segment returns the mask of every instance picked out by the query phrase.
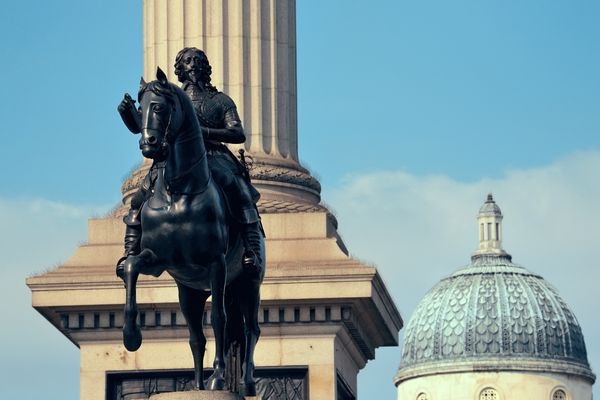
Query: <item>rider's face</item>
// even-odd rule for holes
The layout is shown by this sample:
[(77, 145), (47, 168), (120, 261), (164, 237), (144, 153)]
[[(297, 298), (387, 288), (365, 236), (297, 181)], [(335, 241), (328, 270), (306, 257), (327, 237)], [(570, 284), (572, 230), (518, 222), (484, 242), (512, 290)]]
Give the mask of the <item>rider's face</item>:
[(182, 59), (183, 71), (185, 75), (186, 79), (196, 83), (200, 81), (202, 77), (202, 64), (203, 58), (201, 54), (194, 51), (190, 51), (185, 53)]

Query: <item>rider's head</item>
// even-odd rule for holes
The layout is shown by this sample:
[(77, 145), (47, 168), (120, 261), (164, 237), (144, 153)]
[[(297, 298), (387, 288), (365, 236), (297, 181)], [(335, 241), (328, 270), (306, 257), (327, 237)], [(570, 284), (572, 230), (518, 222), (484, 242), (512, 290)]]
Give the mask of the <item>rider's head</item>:
[(215, 89), (211, 84), (210, 85), (212, 69), (205, 53), (201, 50), (194, 47), (186, 47), (177, 54), (174, 67), (175, 67), (175, 74), (177, 75), (180, 82), (188, 82), (188, 81), (202, 85), (210, 89)]

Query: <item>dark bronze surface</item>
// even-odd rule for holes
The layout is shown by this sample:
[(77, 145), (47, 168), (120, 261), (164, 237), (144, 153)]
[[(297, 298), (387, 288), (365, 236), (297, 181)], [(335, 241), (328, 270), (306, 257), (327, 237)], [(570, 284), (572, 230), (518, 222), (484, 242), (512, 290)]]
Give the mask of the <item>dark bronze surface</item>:
[[(141, 133), (139, 146), (144, 156), (153, 159), (153, 164), (139, 191), (132, 200), (132, 208), (124, 220), (127, 226), (125, 240), (126, 256), (118, 262), (117, 273), (124, 281), (126, 288), (125, 320), (123, 330), (125, 347), (131, 351), (137, 350), (142, 342), (141, 329), (136, 325), (137, 309), (135, 289), (139, 273), (157, 276), (166, 271), (173, 276), (178, 285), (180, 305), (188, 325), (195, 370), (195, 388), (204, 388), (202, 363), (206, 341), (202, 331), (202, 318), (206, 299), (212, 294), (211, 322), (214, 330), (216, 347), (213, 373), (206, 383), (209, 389), (223, 390), (226, 385), (226, 353), (238, 344), (243, 376), (240, 387), (242, 394), (253, 395), (255, 390), (253, 352), (260, 333), (257, 316), (260, 299), (259, 289), (264, 275), (264, 240), (255, 203), (257, 196), (249, 182), (243, 166), (219, 141), (246, 140), (233, 101), (210, 85), (210, 66), (200, 61), (197, 69), (195, 59), (205, 54), (196, 49), (183, 49), (176, 61), (185, 67), (176, 70), (185, 87), (204, 93), (200, 102), (195, 101), (183, 90), (167, 81), (165, 74), (159, 68), (156, 80), (149, 83), (141, 82), (138, 97), (141, 106), (136, 110), (134, 100), (126, 94), (118, 109), (128, 130)], [(213, 127), (202, 126), (208, 120)]]

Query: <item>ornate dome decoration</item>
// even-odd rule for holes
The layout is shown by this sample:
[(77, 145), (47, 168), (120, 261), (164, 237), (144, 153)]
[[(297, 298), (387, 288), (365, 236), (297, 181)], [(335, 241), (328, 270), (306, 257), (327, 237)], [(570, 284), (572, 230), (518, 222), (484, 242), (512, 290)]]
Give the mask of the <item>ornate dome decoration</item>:
[(479, 396), (479, 400), (498, 400), (498, 395), (496, 390), (492, 388), (486, 388), (481, 392)]
[(555, 390), (552, 396), (552, 400), (567, 400), (567, 397), (565, 391), (561, 389)]
[(589, 367), (584, 340), (581, 329), (574, 315), (557, 291), (541, 277), (512, 262), (511, 256), (502, 249), (502, 213), (490, 194), (478, 215), (480, 239), (479, 249), (473, 254), (471, 263), (441, 281), (430, 290), (418, 306), (407, 326), (401, 364), (395, 379), (396, 384), (411, 378), (447, 372), (488, 371), (530, 371), (566, 373), (579, 376), (593, 383), (595, 377)]

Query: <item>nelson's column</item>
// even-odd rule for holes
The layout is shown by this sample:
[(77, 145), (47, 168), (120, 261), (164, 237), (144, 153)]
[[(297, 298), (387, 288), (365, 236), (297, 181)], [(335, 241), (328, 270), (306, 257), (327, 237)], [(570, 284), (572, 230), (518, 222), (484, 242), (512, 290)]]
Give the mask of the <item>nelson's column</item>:
[[(213, 68), (212, 83), (236, 102), (247, 137), (244, 147), (253, 160), (252, 179), (262, 196), (259, 206), (267, 238), (267, 274), (261, 289), (262, 301), (259, 316), (262, 332), (256, 351), (258, 392), (263, 400), (280, 398), (299, 399), (355, 399), (357, 392), (357, 374), (374, 355), (376, 347), (397, 345), (402, 319), (376, 269), (351, 259), (337, 231), (337, 220), (320, 202), (320, 183), (298, 162), (296, 98), (296, 30), (295, 0), (145, 0), (143, 4), (144, 40), (144, 78), (152, 81), (157, 65), (167, 72), (170, 81), (177, 82), (172, 68), (177, 52), (187, 46), (205, 50)], [(88, 239), (66, 263), (51, 271), (28, 279), (33, 306), (80, 349), (80, 398), (88, 400), (121, 399), (146, 399), (152, 393), (184, 390), (193, 380), (193, 363), (188, 344), (188, 332), (178, 306), (177, 288), (171, 277), (165, 274), (158, 278), (140, 276), (137, 293), (144, 343), (136, 353), (130, 353), (122, 346), (122, 335), (124, 291), (122, 281), (115, 276), (114, 265), (122, 252), (124, 228), (122, 217), (129, 206), (130, 198), (149, 167), (147, 160), (123, 185), (123, 205), (106, 217), (89, 220)], [(209, 340), (204, 360), (206, 368), (215, 355), (211, 329), (205, 329)]]

